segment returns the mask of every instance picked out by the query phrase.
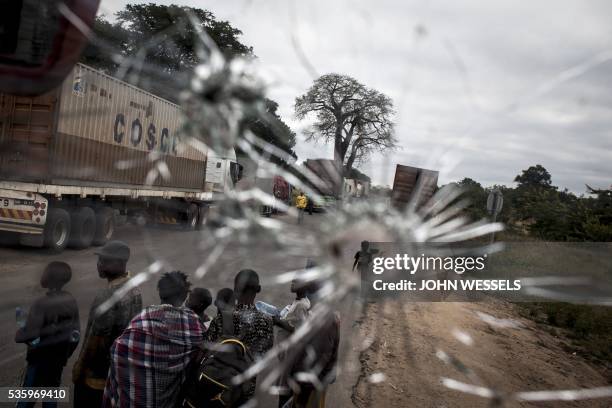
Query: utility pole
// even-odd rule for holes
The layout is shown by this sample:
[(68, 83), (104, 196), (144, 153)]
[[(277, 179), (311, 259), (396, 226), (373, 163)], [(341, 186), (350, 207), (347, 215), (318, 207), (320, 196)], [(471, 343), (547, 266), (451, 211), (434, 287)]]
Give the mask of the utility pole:
[[(501, 211), (503, 206), (503, 196), (500, 190), (494, 189), (489, 193), (487, 201), (487, 210), (492, 219), (493, 224), (496, 220), (497, 216)], [(494, 243), (494, 231), (491, 234), (490, 244)]]

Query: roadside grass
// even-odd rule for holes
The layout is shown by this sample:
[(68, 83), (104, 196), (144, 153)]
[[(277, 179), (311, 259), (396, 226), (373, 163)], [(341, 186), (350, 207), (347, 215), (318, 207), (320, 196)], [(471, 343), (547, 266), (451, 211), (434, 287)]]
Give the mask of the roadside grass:
[[(563, 277), (585, 277), (592, 280), (587, 289), (578, 287), (555, 287), (561, 293), (581, 293), (585, 299), (590, 295), (600, 297), (609, 298), (612, 285), (612, 243), (606, 242), (577, 243), (544, 241), (506, 231), (498, 235), (498, 239), (506, 244), (505, 250), (495, 256), (495, 276), (514, 277), (524, 276), (529, 277), (556, 276)], [(572, 303), (534, 298), (531, 302), (513, 302), (517, 307), (520, 315), (536, 322), (553, 335), (567, 340), (567, 351), (578, 354), (599, 365), (603, 365), (608, 377), (612, 383), (612, 306)]]
[(560, 330), (552, 331), (556, 335), (562, 334), (569, 340), (574, 352), (583, 356), (594, 362), (605, 365), (608, 369), (612, 368), (612, 307), (597, 305), (583, 305), (560, 302), (530, 302), (528, 303), (518, 303), (519, 313), (524, 317)]

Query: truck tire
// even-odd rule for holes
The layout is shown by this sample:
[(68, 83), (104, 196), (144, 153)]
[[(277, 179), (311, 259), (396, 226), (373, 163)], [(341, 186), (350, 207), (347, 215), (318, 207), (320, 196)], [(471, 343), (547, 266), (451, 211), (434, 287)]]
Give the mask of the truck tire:
[(91, 245), (97, 246), (101, 246), (105, 244), (111, 239), (115, 229), (115, 223), (114, 214), (113, 209), (108, 207), (104, 207), (97, 210), (95, 214), (95, 232), (93, 240)]
[(204, 205), (199, 206), (198, 223), (198, 229), (200, 230), (205, 228), (206, 226), (207, 221), (208, 217), (208, 206)]
[(82, 249), (89, 247), (92, 243), (96, 230), (96, 219), (94, 211), (89, 207), (78, 207), (71, 215), (71, 223), (70, 238), (68, 244), (71, 248)]
[(195, 230), (198, 226), (199, 212), (199, 208), (196, 203), (192, 203), (188, 206), (187, 213), (187, 221), (185, 226), (187, 230)]
[(46, 223), (44, 228), (43, 237), (44, 246), (55, 252), (60, 252), (64, 250), (69, 240), (71, 229), (71, 220), (70, 216), (66, 210), (58, 208), (51, 208), (48, 212)]

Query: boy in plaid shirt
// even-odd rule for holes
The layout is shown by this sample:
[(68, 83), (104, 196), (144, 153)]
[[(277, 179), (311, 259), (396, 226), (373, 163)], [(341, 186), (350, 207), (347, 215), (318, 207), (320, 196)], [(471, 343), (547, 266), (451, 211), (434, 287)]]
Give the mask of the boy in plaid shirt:
[(117, 338), (111, 350), (111, 364), (104, 394), (103, 407), (156, 408), (175, 408), (179, 402), (181, 388), (186, 378), (187, 366), (198, 356), (197, 352), (204, 339), (204, 328), (197, 315), (190, 309), (183, 306), (189, 292), (190, 285), (185, 274), (177, 271), (164, 274), (158, 283), (159, 296), (162, 304), (147, 307), (132, 320), (121, 336)]

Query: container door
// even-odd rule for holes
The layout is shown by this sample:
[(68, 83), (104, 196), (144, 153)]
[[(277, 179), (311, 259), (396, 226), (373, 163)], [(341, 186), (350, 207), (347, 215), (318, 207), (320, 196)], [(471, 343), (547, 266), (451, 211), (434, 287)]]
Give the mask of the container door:
[(49, 152), (53, 133), (54, 113), (57, 96), (56, 92), (37, 97), (22, 97), (0, 94), (0, 175), (3, 180), (10, 180), (40, 182), (46, 179), (49, 173)]

